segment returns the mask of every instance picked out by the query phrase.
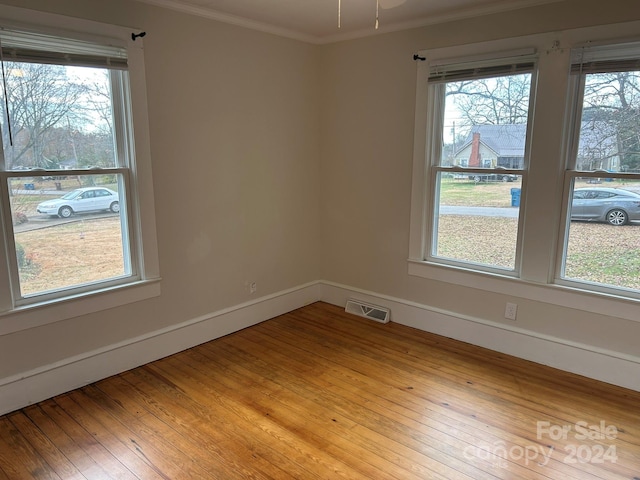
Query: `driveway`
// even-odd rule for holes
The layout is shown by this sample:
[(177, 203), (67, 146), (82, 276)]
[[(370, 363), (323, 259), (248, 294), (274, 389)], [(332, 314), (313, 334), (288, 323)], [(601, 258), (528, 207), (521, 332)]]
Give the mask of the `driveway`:
[(442, 215), (456, 215), (479, 216), (498, 217), (517, 218), (519, 213), (519, 208), (511, 207), (483, 207), (461, 206), (454, 206), (440, 205), (439, 212)]

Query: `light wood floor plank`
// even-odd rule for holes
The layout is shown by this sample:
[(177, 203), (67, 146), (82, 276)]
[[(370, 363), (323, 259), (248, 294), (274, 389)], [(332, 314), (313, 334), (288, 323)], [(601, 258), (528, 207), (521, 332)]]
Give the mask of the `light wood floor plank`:
[(76, 480), (84, 477), (77, 469), (48, 437), (22, 412), (17, 412), (9, 416), (10, 420), (22, 437), (29, 441), (32, 447), (43, 459), (51, 468), (52, 471), (62, 479)]
[(250, 425), (240, 425), (229, 421), (228, 413), (213, 406), (209, 408), (204, 407), (177, 385), (161, 374), (156, 364), (135, 372), (135, 379), (132, 375), (127, 378), (137, 389), (143, 390), (150, 398), (149, 407), (159, 401), (162, 411), (154, 411), (159, 417), (173, 428), (182, 436), (190, 436), (195, 437), (210, 459), (205, 468), (213, 478), (243, 478), (243, 473), (247, 470), (252, 471), (256, 479), (265, 477), (255, 466), (256, 461), (251, 461), (247, 453), (251, 449), (241, 442), (233, 442), (230, 435), (236, 434), (244, 430), (250, 433), (245, 439), (252, 445), (253, 432)]
[[(570, 374), (509, 357), (519, 368), (510, 367), (512, 372), (523, 374), (517, 382), (518, 388), (511, 391), (497, 391), (493, 399), (483, 394), (474, 393), (471, 404), (467, 405), (465, 395), (459, 396), (460, 385), (450, 390), (451, 383), (439, 373), (431, 372), (428, 379), (434, 382), (427, 387), (431, 395), (423, 397), (449, 408), (457, 408), (460, 413), (478, 418), (487, 423), (498, 420), (494, 425), (503, 431), (510, 431), (519, 435), (528, 440), (530, 444), (537, 441), (536, 437), (526, 433), (539, 420), (548, 420), (555, 424), (573, 424), (580, 419), (595, 423), (604, 418), (610, 424), (614, 420), (620, 425), (626, 425), (618, 435), (618, 444), (623, 448), (618, 448), (619, 460), (629, 460), (624, 462), (606, 463), (612, 478), (633, 478), (637, 471), (635, 466), (630, 469), (619, 464), (633, 465), (637, 463), (632, 455), (627, 456), (628, 448), (637, 443), (637, 429), (639, 422), (637, 401), (630, 404), (635, 406), (626, 410), (628, 398), (637, 397), (637, 393), (613, 387), (612, 391), (624, 392), (622, 406), (615, 406), (615, 401), (607, 404), (596, 399), (599, 408), (589, 409), (590, 404), (580, 409), (580, 403), (584, 396), (575, 394), (573, 385), (594, 383), (596, 388), (611, 386), (592, 381), (576, 376), (571, 376), (570, 388), (557, 388), (544, 393), (537, 404), (544, 405), (546, 398), (552, 401), (556, 397), (566, 395), (559, 403), (549, 410), (555, 415), (549, 419), (537, 406), (531, 409), (513, 408), (514, 392), (518, 392), (524, 398), (529, 399), (538, 395), (537, 384), (540, 378), (551, 378), (554, 384), (555, 374), (566, 376)], [(314, 336), (313, 345), (324, 342), (331, 345), (331, 357), (335, 356), (343, 345), (341, 339), (345, 335), (336, 332), (335, 328), (326, 328), (325, 317), (321, 322), (323, 326)], [(296, 324), (295, 340), (298, 341), (316, 327), (312, 321), (305, 324), (304, 320), (314, 319), (315, 312), (304, 311), (298, 318)], [(441, 345), (452, 344), (454, 349), (471, 347), (473, 351), (489, 357), (490, 363), (496, 360), (500, 363), (506, 357), (499, 355), (494, 359), (491, 352), (457, 342), (436, 337)], [(348, 343), (345, 348), (348, 358), (355, 357), (357, 368), (364, 370), (373, 359), (360, 358), (361, 352)], [(567, 455), (563, 448), (569, 446), (567, 442), (549, 442), (555, 447), (553, 455), (563, 462), (561, 470), (564, 476), (568, 475), (564, 461)], [(385, 377), (396, 379), (393, 365), (389, 368), (389, 360), (379, 353), (382, 348), (375, 348), (378, 357), (382, 357), (383, 368), (389, 371), (377, 378), (376, 382), (383, 382)], [(590, 478), (592, 464), (574, 466), (579, 471), (572, 474), (578, 478)], [(413, 338), (421, 340), (429, 335), (412, 329), (392, 324), (394, 330), (403, 330), (410, 333)], [(573, 414), (569, 416), (558, 415), (557, 409), (563, 405)], [(484, 416), (478, 411), (474, 411), (474, 407), (491, 412), (491, 416)], [(491, 380), (492, 375), (485, 374), (481, 377), (483, 381)], [(436, 364), (438, 372), (445, 368), (447, 364)], [(289, 322), (290, 318), (276, 318), (277, 322)], [(425, 378), (417, 372), (413, 372), (421, 381)], [(536, 380), (530, 386), (528, 377), (532, 377)], [(274, 328), (273, 323), (269, 323), (263, 328)], [(625, 446), (624, 440), (632, 440), (629, 445)], [(400, 388), (404, 382), (399, 382), (395, 387)], [(532, 370), (539, 375), (528, 375)], [(429, 358), (427, 351), (422, 358)], [(355, 342), (361, 344), (360, 336)], [(606, 405), (606, 416), (602, 411)], [(375, 375), (368, 371), (367, 376)], [(481, 383), (474, 380), (471, 384)], [(462, 385), (469, 382), (458, 382)], [(356, 322), (361, 324), (367, 320)], [(415, 387), (410, 391), (415, 392)]]
[[(398, 458), (395, 462), (387, 461), (381, 453), (389, 449), (389, 442), (371, 443), (355, 432), (356, 424), (328, 409), (322, 404), (311, 399), (290, 382), (285, 386), (279, 383), (273, 376), (244, 369), (227, 368), (222, 382), (228, 390), (228, 395), (233, 395), (235, 385), (247, 393), (243, 394), (245, 402), (254, 404), (264, 411), (272, 418), (278, 418), (280, 422), (286, 422), (287, 428), (295, 429), (297, 434), (314, 443), (314, 448), (320, 448), (356, 469), (363, 475), (381, 475), (380, 472), (401, 478), (426, 478), (414, 475), (413, 470), (419, 469), (419, 463), (409, 463)], [(375, 456), (365, 455), (366, 461), (353, 457), (348, 447), (353, 444), (358, 445), (366, 451), (379, 453)], [(224, 363), (213, 364), (209, 356), (193, 359), (203, 365), (215, 365), (225, 369)], [(235, 358), (227, 354), (232, 367)], [(435, 478), (435, 472), (427, 472)], [(252, 392), (261, 392), (257, 396)]]
[[(98, 466), (112, 478), (119, 480), (135, 480), (138, 478), (122, 464), (120, 460), (109, 452), (108, 448), (76, 421), (76, 418), (82, 416), (82, 412), (75, 409), (71, 403), (65, 400), (66, 395), (61, 395), (52, 400), (46, 401), (40, 404), (45, 414), (54, 421), (67, 436), (73, 439), (77, 446), (76, 448), (85, 452)], [(106, 432), (94, 432), (98, 435)], [(66, 411), (64, 406), (71, 407)]]
[[(350, 315), (331, 305), (317, 303), (244, 330), (19, 411), (0, 418), (0, 480), (56, 479), (129, 480), (234, 479), (279, 480), (296, 479), (465, 480), (640, 480), (640, 393), (609, 385), (393, 323), (381, 324)], [(602, 422), (618, 429), (610, 438), (576, 439), (577, 421), (597, 426)], [(572, 428), (563, 439), (538, 432), (538, 421), (553, 429)]]
[[(430, 458), (438, 460), (432, 465), (438, 468), (437, 473), (449, 478), (454, 475), (461, 478), (496, 478), (494, 475), (487, 474), (480, 469), (467, 465), (440, 449), (424, 444), (415, 449), (406, 446), (410, 441), (400, 433), (393, 430), (393, 421), (388, 417), (377, 415), (348, 398), (333, 396), (322, 390), (308, 386), (305, 382), (290, 382), (288, 374), (278, 375), (275, 369), (270, 370), (269, 365), (274, 364), (282, 365), (278, 362), (270, 362), (258, 368), (259, 362), (252, 358), (252, 352), (261, 352), (260, 344), (249, 344), (233, 339), (234, 346), (245, 347), (239, 355), (249, 357), (256, 379), (271, 377), (272, 381), (279, 382), (283, 390), (277, 395), (284, 397), (283, 391), (289, 390), (300, 398), (311, 401), (304, 409), (316, 413), (322, 411), (322, 405), (331, 405), (331, 410), (327, 412), (323, 421), (330, 425), (332, 420), (334, 425), (348, 422), (348, 427), (352, 435), (359, 434), (359, 438), (352, 438), (353, 445), (367, 446), (372, 452), (377, 451), (379, 456), (395, 457), (395, 462), (410, 470), (412, 465), (427, 465)], [(230, 345), (225, 351), (231, 358), (237, 358), (238, 351), (233, 351)], [(441, 465), (455, 465), (454, 471), (448, 468), (440, 468)], [(424, 476), (429, 472), (418, 472)], [(330, 417), (340, 417), (338, 421)]]
[[(404, 402), (392, 403), (372, 390), (365, 392), (362, 386), (354, 387), (349, 383), (337, 379), (336, 371), (331, 371), (332, 384), (312, 375), (305, 376), (315, 385), (332, 396), (327, 396), (326, 403), (341, 406), (344, 399), (355, 395), (356, 403), (362, 402), (370, 412), (372, 426), (382, 424), (380, 418), (406, 441), (410, 439), (407, 445), (415, 444), (415, 440), (427, 445), (435, 441), (440, 445), (462, 451), (470, 445), (476, 445), (488, 439), (494, 442), (503, 441), (508, 448), (522, 442), (521, 438), (511, 436), (505, 439), (505, 431), (500, 431), (498, 436), (493, 436), (484, 425), (473, 426), (471, 422), (458, 420), (439, 414), (431, 409), (419, 413), (402, 406)], [(300, 353), (287, 348), (287, 344), (277, 343), (267, 336), (261, 336), (257, 330), (251, 330), (250, 335), (256, 343), (273, 350), (273, 354), (282, 356), (278, 362), (279, 366), (296, 362), (295, 357), (301, 357)], [(518, 473), (527, 477), (529, 468), (536, 469), (537, 463), (523, 470), (516, 468), (516, 465), (507, 465), (504, 470), (507, 478), (513, 478)], [(358, 410), (346, 405), (345, 410), (352, 414)], [(294, 364), (291, 368), (295, 371), (304, 367)], [(366, 423), (366, 420), (359, 419), (356, 421)]]
[[(404, 387), (405, 383), (401, 382), (394, 385), (392, 391), (403, 396), (397, 401), (397, 405), (410, 405), (415, 411), (424, 413), (425, 406), (431, 411), (435, 409), (440, 410), (446, 415), (457, 417), (468, 423), (479, 420), (481, 426), (488, 427), (491, 420), (478, 413), (477, 405), (472, 405), (466, 410), (456, 409), (452, 412), (452, 405), (449, 403), (452, 397), (450, 392), (445, 392), (446, 397), (443, 399), (437, 398), (434, 402), (433, 395), (444, 395), (439, 390), (434, 392), (434, 387), (429, 394), (432, 397), (420, 397), (420, 389), (413, 386), (408, 389)], [(384, 378), (393, 378), (393, 372), (386, 374), (382, 373), (380, 377), (371, 382), (372, 387), (367, 394), (367, 398), (376, 398), (376, 391), (382, 383), (388, 383)], [(526, 438), (530, 430), (530, 421), (519, 431), (514, 434), (522, 433), (513, 445), (507, 445), (508, 447), (532, 443)], [(501, 418), (496, 427), (502, 437), (505, 433), (505, 424), (514, 423), (514, 418), (506, 415)], [(589, 478), (580, 472), (575, 472), (573, 477), (569, 473), (567, 467), (563, 463), (560, 467), (566, 478)], [(377, 373), (371, 373), (361, 374), (353, 371), (348, 375), (351, 379), (360, 374), (359, 381), (365, 382)], [(313, 348), (313, 342), (309, 346), (301, 340), (301, 336), (298, 332), (294, 337), (298, 344), (308, 348)], [(485, 401), (484, 405), (491, 411), (495, 410), (495, 403)], [(435, 377), (433, 386), (437, 389), (441, 387), (442, 380)], [(338, 354), (332, 350), (331, 355), (332, 359), (338, 358)], [(349, 362), (351, 355), (345, 355), (342, 361)], [(390, 398), (392, 394), (388, 389), (384, 394)], [(485, 445), (490, 442), (483, 441), (479, 443)], [(479, 438), (486, 437), (481, 432)], [(513, 431), (513, 424), (508, 427)], [(530, 468), (535, 466), (528, 462)], [(316, 355), (321, 355), (321, 352), (315, 352)], [(354, 364), (362, 368), (361, 364)], [(470, 421), (469, 417), (475, 419)], [(337, 375), (332, 375), (333, 379)]]
[(11, 418), (21, 414), (19, 412), (15, 412), (5, 417), (0, 418), (0, 460), (3, 470), (10, 479), (17, 480), (33, 478), (42, 479), (59, 480), (60, 478), (35, 449), (31, 445), (27, 439), (20, 433), (12, 423)]
[(46, 414), (43, 408), (45, 404), (52, 404), (52, 400), (40, 404), (28, 407), (24, 410), (25, 414), (34, 424), (38, 426), (43, 433), (50, 441), (73, 465), (82, 475), (82, 478), (89, 478), (99, 480), (110, 480), (111, 478), (81, 447), (78, 443), (59, 427), (55, 421)]
[(2, 468), (0, 468), (0, 480), (9, 480), (9, 476), (6, 474)]
[[(358, 474), (344, 464), (336, 461), (323, 450), (309, 449), (307, 440), (298, 436), (295, 431), (285, 428), (279, 419), (272, 416), (253, 402), (247, 403), (240, 401), (232, 395), (228, 395), (218, 384), (203, 381), (201, 377), (194, 372), (185, 372), (169, 364), (171, 359), (157, 363), (157, 368), (162, 370), (164, 374), (179, 382), (178, 387), (184, 389), (185, 395), (201, 405), (211, 405), (216, 404), (224, 409), (224, 414), (229, 420), (251, 430), (259, 443), (275, 443), (281, 451), (285, 452), (288, 457), (307, 470), (306, 475), (314, 474), (317, 470), (328, 471), (336, 478), (354, 478)], [(183, 380), (189, 378), (188, 382)]]
[(120, 431), (119, 435), (130, 442), (133, 447), (155, 468), (169, 478), (178, 478), (182, 476), (194, 480), (210, 478), (211, 472), (201, 467), (204, 459), (209, 459), (200, 444), (194, 441), (188, 436), (181, 435), (168, 425), (162, 422), (153, 415), (138, 415), (129, 411), (127, 407), (129, 398), (120, 396), (115, 390), (110, 390), (109, 385), (113, 382), (102, 382), (100, 386), (113, 394), (106, 393), (97, 386), (89, 386), (82, 389), (87, 398), (87, 402), (103, 410), (110, 415), (113, 431)]

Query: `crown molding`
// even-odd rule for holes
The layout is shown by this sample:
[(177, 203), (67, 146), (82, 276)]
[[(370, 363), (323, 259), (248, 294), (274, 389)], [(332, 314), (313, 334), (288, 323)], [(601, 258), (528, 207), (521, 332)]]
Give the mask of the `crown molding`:
[(186, 4), (178, 0), (135, 0), (140, 2), (214, 20), (225, 23), (317, 45), (327, 44), (417, 28), (443, 23), (527, 8), (546, 4), (562, 2), (566, 0), (511, 0), (484, 6), (467, 8), (453, 12), (437, 14), (408, 21), (387, 25), (383, 25), (377, 30), (370, 28), (350, 32), (338, 33), (326, 36), (317, 36), (280, 27), (270, 24), (220, 12), (210, 8)]
[(265, 23), (252, 20), (246, 18), (224, 13), (208, 8), (185, 4), (175, 0), (136, 0), (136, 1), (156, 6), (213, 20), (262, 32), (293, 39), (308, 43), (317, 44), (321, 43), (321, 39), (318, 37), (291, 30)]
[(320, 38), (316, 37), (318, 44), (327, 44), (367, 37), (380, 34), (390, 33), (424, 27), (488, 15), (538, 6), (547, 4), (564, 2), (566, 0), (514, 0), (504, 3), (477, 7), (467, 8), (460, 11), (438, 14), (419, 18), (404, 22), (400, 22), (388, 25), (381, 25), (378, 30), (370, 29), (366, 29), (323, 37)]

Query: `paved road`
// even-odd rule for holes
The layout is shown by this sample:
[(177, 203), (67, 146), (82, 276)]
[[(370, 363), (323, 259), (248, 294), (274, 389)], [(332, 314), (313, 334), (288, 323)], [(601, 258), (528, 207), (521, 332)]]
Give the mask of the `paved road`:
[(518, 218), (519, 208), (513, 207), (481, 207), (459, 206), (454, 206), (440, 205), (440, 214), (445, 215), (463, 215), (480, 216), (499, 217)]
[(69, 192), (67, 191), (60, 190), (38, 189), (30, 190), (20, 189), (16, 189), (12, 190), (12, 195), (40, 195), (61, 196)]
[(17, 233), (25, 232), (56, 226), (58, 225), (72, 223), (85, 220), (89, 220), (119, 215), (120, 214), (109, 212), (97, 212), (99, 213), (76, 214), (66, 219), (44, 215), (37, 215), (29, 216), (29, 221), (19, 225), (14, 225), (14, 232)]
[[(473, 207), (451, 206), (440, 205), (440, 214), (445, 215), (457, 215), (480, 216), (497, 217), (518, 218), (519, 209), (514, 207), (507, 208), (495, 207)], [(640, 225), (640, 221), (630, 221), (630, 225)]]

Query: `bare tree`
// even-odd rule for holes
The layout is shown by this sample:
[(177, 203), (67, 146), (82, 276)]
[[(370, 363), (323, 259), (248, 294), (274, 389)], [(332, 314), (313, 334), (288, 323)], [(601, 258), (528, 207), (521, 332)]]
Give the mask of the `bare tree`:
[(640, 71), (634, 71), (626, 72), (600, 73), (590, 74), (586, 77), (583, 111), (583, 123), (605, 123), (609, 128), (602, 134), (601, 143), (609, 142), (615, 145), (616, 153), (620, 156), (621, 165), (624, 170), (640, 170)]
[(94, 123), (101, 133), (112, 136), (113, 128), (113, 113), (112, 109), (109, 73), (106, 69), (96, 72), (98, 77), (86, 85), (86, 111), (91, 112), (100, 120)]
[(531, 74), (519, 74), (447, 83), (446, 91), (447, 101), (451, 100), (461, 115), (463, 124), (467, 126), (491, 124), (495, 125), (512, 124), (522, 124), (527, 122), (529, 105), (530, 83)]
[(9, 145), (9, 126), (6, 122), (10, 121), (13, 140), (12, 148), (5, 148), (5, 162), (7, 167), (24, 166), (50, 168), (52, 162), (47, 156), (47, 148), (50, 142), (55, 142), (60, 135), (56, 130), (77, 122), (81, 97), (86, 91), (86, 87), (80, 83), (72, 81), (68, 78), (66, 68), (62, 66), (28, 63), (5, 62), (7, 100), (9, 105), (9, 112), (6, 111), (4, 97), (0, 103), (3, 121), (3, 140), (5, 146)]
[[(583, 107), (581, 149), (578, 168), (590, 169), (605, 168), (613, 156), (619, 157), (621, 169), (628, 171), (640, 171), (640, 71), (625, 71), (619, 72), (587, 74), (586, 78)], [(459, 114), (458, 129), (466, 132), (473, 125), (523, 124), (527, 122), (529, 105), (530, 74), (519, 74), (447, 83), (447, 105), (452, 104)]]

